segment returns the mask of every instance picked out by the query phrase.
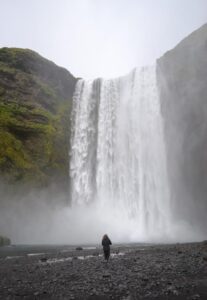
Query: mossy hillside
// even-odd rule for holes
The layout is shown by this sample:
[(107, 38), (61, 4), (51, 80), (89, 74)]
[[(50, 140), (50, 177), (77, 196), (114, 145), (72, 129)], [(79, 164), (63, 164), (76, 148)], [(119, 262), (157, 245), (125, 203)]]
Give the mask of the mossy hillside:
[[(73, 81), (73, 89), (76, 81), (69, 72), (61, 68), (46, 60), (37, 54), (29, 50), (2, 48), (0, 51), (0, 175), (6, 182), (13, 183), (29, 183), (33, 186), (44, 186), (58, 180), (63, 182), (68, 180), (69, 122), (70, 117), (71, 101), (73, 90), (68, 94), (67, 88), (59, 91), (57, 85), (64, 87), (69, 77), (69, 87)], [(55, 77), (63, 71), (66, 77)], [(38, 73), (38, 65), (42, 65), (41, 66)]]
[[(60, 101), (64, 98), (69, 98), (72, 96), (76, 79), (65, 69), (56, 65), (52, 62), (44, 58), (37, 53), (33, 51), (28, 49), (12, 48), (0, 48), (0, 62), (4, 63), (4, 68), (10, 69), (7, 71), (11, 73), (15, 72), (16, 75), (26, 74), (31, 75), (33, 79), (34, 77), (43, 83), (55, 93), (58, 97)], [(27, 77), (23, 76), (24, 80), (31, 79), (31, 77)]]
[(32, 181), (39, 185), (45, 185), (49, 184), (52, 178), (58, 177), (62, 179), (67, 176), (68, 170), (68, 150), (69, 136), (68, 132), (69, 128), (69, 113), (70, 107), (69, 102), (61, 105), (56, 115), (54, 115), (42, 109), (28, 109), (22, 106), (18, 107), (14, 104), (4, 105), (6, 104), (0, 105), (0, 168), (1, 176), (6, 179), (7, 182), (13, 183), (17, 181)]
[(11, 243), (10, 239), (4, 236), (1, 236), (0, 234), (0, 246), (7, 246), (11, 244)]

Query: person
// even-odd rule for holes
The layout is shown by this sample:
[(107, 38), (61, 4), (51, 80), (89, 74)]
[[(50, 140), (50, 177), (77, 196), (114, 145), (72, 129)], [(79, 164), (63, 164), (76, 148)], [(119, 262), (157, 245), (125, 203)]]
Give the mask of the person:
[(105, 234), (102, 239), (102, 243), (104, 255), (105, 260), (108, 262), (110, 255), (110, 245), (112, 245), (111, 241), (108, 236), (109, 235)]

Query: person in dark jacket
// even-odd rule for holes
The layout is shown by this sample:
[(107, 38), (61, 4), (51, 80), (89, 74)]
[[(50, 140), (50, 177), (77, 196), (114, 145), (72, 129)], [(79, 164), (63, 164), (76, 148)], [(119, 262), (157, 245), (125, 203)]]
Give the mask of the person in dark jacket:
[(105, 234), (102, 239), (102, 244), (104, 253), (104, 257), (107, 262), (108, 262), (110, 255), (110, 245), (112, 245), (111, 241), (107, 235), (108, 234)]

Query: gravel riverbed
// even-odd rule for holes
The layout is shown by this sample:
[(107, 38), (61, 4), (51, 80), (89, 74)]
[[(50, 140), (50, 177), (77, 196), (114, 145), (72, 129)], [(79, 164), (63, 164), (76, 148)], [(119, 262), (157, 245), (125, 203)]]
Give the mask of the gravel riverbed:
[(98, 247), (86, 247), (77, 251), (75, 247), (63, 246), (31, 246), (27, 248), (17, 246), (0, 248), (0, 299), (96, 299), (100, 300), (113, 299), (127, 300), (140, 299), (189, 299), (187, 300), (207, 299), (207, 242), (200, 243), (163, 245), (119, 245), (111, 247), (111, 257), (109, 262), (105, 264), (102, 254), (102, 249)]

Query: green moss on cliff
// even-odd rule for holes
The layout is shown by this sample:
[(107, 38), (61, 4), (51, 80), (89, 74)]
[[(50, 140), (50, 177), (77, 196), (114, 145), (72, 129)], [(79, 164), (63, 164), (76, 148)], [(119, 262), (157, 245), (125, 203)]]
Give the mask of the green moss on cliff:
[(4, 236), (1, 236), (0, 234), (0, 246), (7, 246), (11, 244), (11, 243), (10, 239)]
[(0, 51), (0, 175), (6, 182), (13, 183), (26, 183), (32, 186), (44, 186), (58, 180), (63, 182), (67, 182), (68, 169), (69, 135), (69, 119), (72, 95), (76, 80), (72, 76), (69, 72), (46, 60), (31, 50), (2, 48)]

